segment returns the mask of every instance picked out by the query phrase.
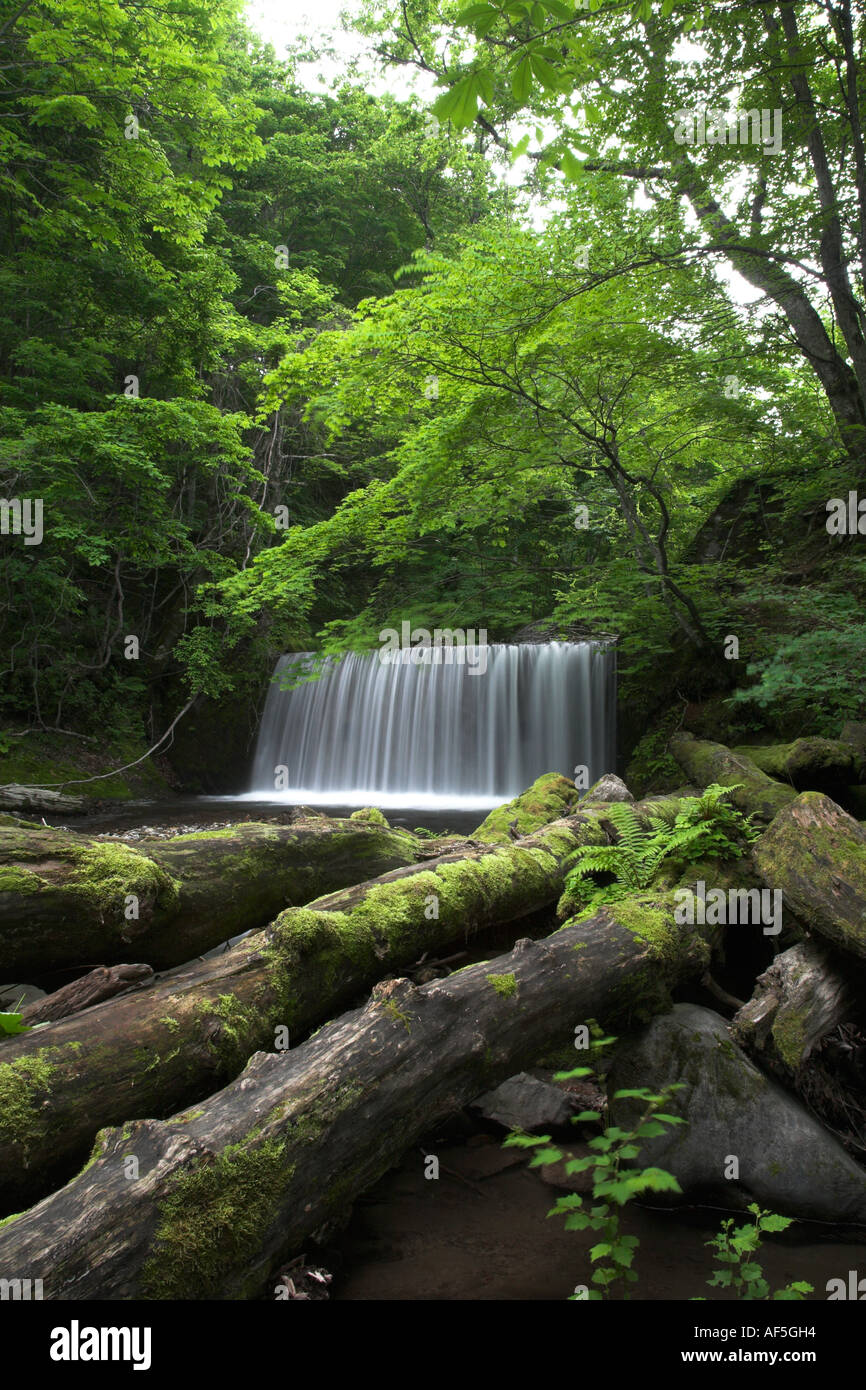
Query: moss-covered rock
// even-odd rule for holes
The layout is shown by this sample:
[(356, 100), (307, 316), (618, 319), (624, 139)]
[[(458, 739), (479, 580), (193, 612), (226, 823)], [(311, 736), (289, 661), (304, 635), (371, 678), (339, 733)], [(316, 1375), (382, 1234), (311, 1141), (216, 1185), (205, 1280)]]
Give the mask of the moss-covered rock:
[[(618, 1045), (609, 1078), (609, 1092), (647, 1087), (655, 1093), (670, 1085), (682, 1086), (665, 1105), (665, 1110), (687, 1121), (642, 1144), (638, 1164), (659, 1167), (675, 1175), (687, 1200), (706, 1200), (731, 1209), (745, 1209), (751, 1201), (785, 1215), (841, 1223), (866, 1222), (866, 1172), (848, 1156), (840, 1144), (792, 1097), (766, 1076), (731, 1040), (725, 1020), (712, 1011), (689, 1004), (678, 1004), (668, 1013), (654, 1019), (646, 1030)], [(635, 1120), (642, 1104), (632, 1099), (612, 1100), (613, 1123), (628, 1128)]]
[(551, 773), (540, 776), (526, 792), (492, 811), (473, 833), (473, 839), (488, 843), (505, 843), (538, 830), (559, 819), (575, 812), (581, 795), (571, 780), (559, 774)]
[(389, 823), (381, 810), (375, 807), (366, 807), (355, 811), (350, 815), (349, 819), (356, 821), (361, 821), (387, 827)]

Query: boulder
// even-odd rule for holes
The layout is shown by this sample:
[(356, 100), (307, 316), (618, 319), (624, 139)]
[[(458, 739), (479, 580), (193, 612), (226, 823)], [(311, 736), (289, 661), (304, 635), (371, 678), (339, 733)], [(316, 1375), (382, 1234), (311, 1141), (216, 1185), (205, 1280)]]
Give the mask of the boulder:
[[(641, 1166), (657, 1166), (674, 1174), (688, 1199), (706, 1201), (734, 1210), (745, 1210), (751, 1202), (781, 1215), (844, 1224), (866, 1223), (866, 1173), (800, 1103), (769, 1078), (732, 1041), (726, 1020), (708, 1009), (689, 1004), (678, 1004), (668, 1013), (657, 1017), (642, 1033), (618, 1046), (609, 1078), (609, 1092), (648, 1086), (654, 1093), (673, 1083), (685, 1086), (666, 1105), (666, 1110), (688, 1121), (643, 1144), (636, 1162)], [(640, 1102), (627, 1099), (610, 1102), (614, 1123), (627, 1127), (634, 1123)]]
[(577, 1101), (568, 1093), (523, 1071), (510, 1078), (491, 1091), (484, 1094), (473, 1102), (471, 1108), (479, 1111), (483, 1117), (501, 1125), (504, 1129), (516, 1129), (528, 1132), (537, 1132), (566, 1127), (577, 1108)]
[(595, 782), (585, 795), (584, 801), (609, 802), (634, 802), (634, 797), (624, 782), (614, 774), (606, 774)]

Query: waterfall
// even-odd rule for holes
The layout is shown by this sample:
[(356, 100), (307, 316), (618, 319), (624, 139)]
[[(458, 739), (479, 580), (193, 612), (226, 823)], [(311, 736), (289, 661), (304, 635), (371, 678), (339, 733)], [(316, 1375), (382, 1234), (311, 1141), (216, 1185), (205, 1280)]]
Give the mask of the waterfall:
[[(465, 650), (480, 659), (475, 667), (444, 649), (429, 651), (419, 664), (410, 663), (407, 651), (385, 665), (377, 653), (321, 659), (298, 653), (280, 658), (267, 699), (258, 736), (250, 797), (334, 805), (496, 805), (522, 792), (543, 772), (558, 772), (574, 778), (577, 765), (587, 766), (589, 783), (615, 766), (615, 648), (596, 642), (494, 645)], [(304, 677), (314, 666), (320, 673), (315, 680)]]

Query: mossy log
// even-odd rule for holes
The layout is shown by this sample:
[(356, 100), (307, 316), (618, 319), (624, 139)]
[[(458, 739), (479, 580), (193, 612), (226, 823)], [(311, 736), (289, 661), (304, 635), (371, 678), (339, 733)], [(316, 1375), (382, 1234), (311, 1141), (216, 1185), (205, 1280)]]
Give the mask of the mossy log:
[(406, 832), (365, 820), (313, 817), (287, 825), (240, 823), (227, 828), (129, 844), (89, 838), (74, 832), (0, 825), (0, 982), (31, 977), (47, 970), (128, 962), (131, 956), (158, 969), (178, 965), (237, 934), (267, 925), (283, 908), (415, 862), (430, 852), (430, 844)]
[(826, 949), (814, 941), (804, 941), (779, 954), (757, 980), (752, 998), (735, 1015), (731, 1026), (735, 1039), (745, 1050), (771, 1064), (774, 1069), (793, 1075), (803, 1066), (812, 1051), (831, 1030), (851, 1015), (854, 1003), (850, 974)]
[(593, 813), (561, 821), (515, 844), (454, 852), (318, 899), (307, 907), (287, 909), (265, 930), (247, 936), (229, 950), (165, 974), (154, 983), (27, 1034), (0, 1041), (0, 1191), (5, 1212), (47, 1191), (53, 1181), (66, 1179), (86, 1154), (98, 1128), (137, 1116), (164, 1115), (209, 1094), (237, 1073), (254, 1051), (273, 1048), (276, 1040), (296, 1042), (311, 1028), (351, 1005), (386, 974), (411, 966), (423, 952), (431, 953), (488, 927), (517, 920), (555, 902), (562, 890), (566, 859), (582, 843), (599, 842), (604, 835)]
[(333, 1021), (294, 1051), (256, 1055), (236, 1081), (194, 1109), (162, 1122), (145, 1118), (99, 1134), (90, 1162), (68, 1185), (0, 1228), (0, 1275), (43, 1279), (44, 1299), (232, 1299), (274, 1296), (275, 1271), (316, 1233), (333, 1229), (352, 1202), (444, 1118), (572, 1037), (576, 1026), (594, 1018), (615, 1029), (664, 1006), (669, 986), (706, 965), (706, 951), (693, 927), (676, 925), (673, 899), (642, 898), (613, 903), (539, 941), (519, 940), (512, 952), (417, 989), (402, 978), (378, 984), (365, 1007)]
[(781, 890), (786, 904), (811, 931), (817, 932), (842, 949), (866, 959), (866, 830), (827, 796), (816, 792), (805, 792), (780, 814), (753, 847), (753, 859), (768, 888)]
[(744, 813), (754, 815), (760, 820), (769, 821), (781, 810), (795, 799), (796, 793), (793, 789), (775, 781), (764, 772), (748, 757), (717, 743), (696, 739), (690, 734), (682, 732), (673, 735), (669, 743), (670, 752), (692, 781), (703, 787), (716, 783), (725, 787), (740, 784), (730, 798), (731, 803)]
[(860, 781), (864, 772), (864, 759), (851, 742), (819, 737), (802, 737), (786, 744), (750, 747), (737, 747), (731, 750), (734, 754), (748, 759), (766, 774), (789, 783), (799, 790), (833, 790)]
[(574, 814), (581, 796), (573, 781), (559, 774), (550, 773), (540, 776), (530, 788), (519, 796), (493, 810), (473, 833), (472, 838), (483, 843), (507, 843), (530, 834), (559, 819)]

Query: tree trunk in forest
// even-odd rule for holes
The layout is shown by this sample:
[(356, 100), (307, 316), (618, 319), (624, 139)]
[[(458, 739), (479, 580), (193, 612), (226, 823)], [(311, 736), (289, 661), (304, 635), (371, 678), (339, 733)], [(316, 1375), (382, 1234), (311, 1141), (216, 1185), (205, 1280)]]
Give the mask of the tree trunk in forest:
[(738, 1011), (731, 1025), (735, 1039), (744, 1049), (790, 1074), (796, 1073), (822, 1038), (849, 1016), (854, 1002), (848, 973), (843, 974), (838, 961), (814, 941), (804, 941), (779, 954), (757, 981), (752, 999)]
[(753, 847), (753, 860), (768, 887), (782, 892), (785, 903), (805, 925), (845, 951), (866, 959), (866, 830), (826, 795), (806, 791), (781, 813)]
[(297, 1042), (308, 1030), (347, 1007), (387, 973), (408, 968), (422, 954), (467, 939), (484, 928), (513, 921), (554, 903), (562, 891), (566, 860), (580, 844), (603, 842), (603, 803), (593, 811), (561, 821), (516, 843), (452, 853), (285, 911), (265, 931), (254, 933), (220, 955), (179, 968), (144, 987), (31, 1033), (0, 1041), (0, 1183), (6, 1212), (48, 1190), (52, 1180), (65, 1180), (84, 1157), (98, 1128), (133, 1117), (168, 1114), (207, 1095), (235, 1075), (254, 1051)]
[[(0, 1268), (5, 1276), (42, 1279), (46, 1299), (237, 1299), (271, 1294), (275, 1270), (311, 1237), (339, 1222), (355, 1198), (379, 1179), (410, 1146), (450, 1114), (573, 1036), (575, 1026), (596, 1018), (608, 1029), (662, 1008), (670, 985), (705, 967), (708, 952), (694, 927), (676, 925), (673, 899), (645, 897), (610, 905), (538, 942), (520, 940), (511, 953), (417, 989), (404, 979), (378, 984), (367, 1006), (332, 1022), (295, 1051), (255, 1056), (236, 1081), (189, 1113), (161, 1122), (146, 1118), (100, 1134), (92, 1160), (69, 1185), (0, 1228)], [(474, 862), (477, 870), (510, 852), (499, 850)]]
[(263, 927), (287, 906), (415, 862), (430, 852), (430, 844), (404, 831), (362, 820), (316, 817), (286, 825), (242, 823), (223, 829), (130, 844), (89, 838), (74, 832), (0, 825), (0, 983), (66, 967), (122, 963), (133, 957), (160, 969), (178, 965), (244, 931)]
[(742, 812), (769, 822), (782, 809), (796, 799), (796, 791), (773, 780), (744, 755), (734, 753), (724, 745), (696, 739), (689, 733), (676, 733), (669, 741), (670, 752), (692, 781), (702, 788), (714, 783), (726, 786), (740, 785), (729, 799)]

